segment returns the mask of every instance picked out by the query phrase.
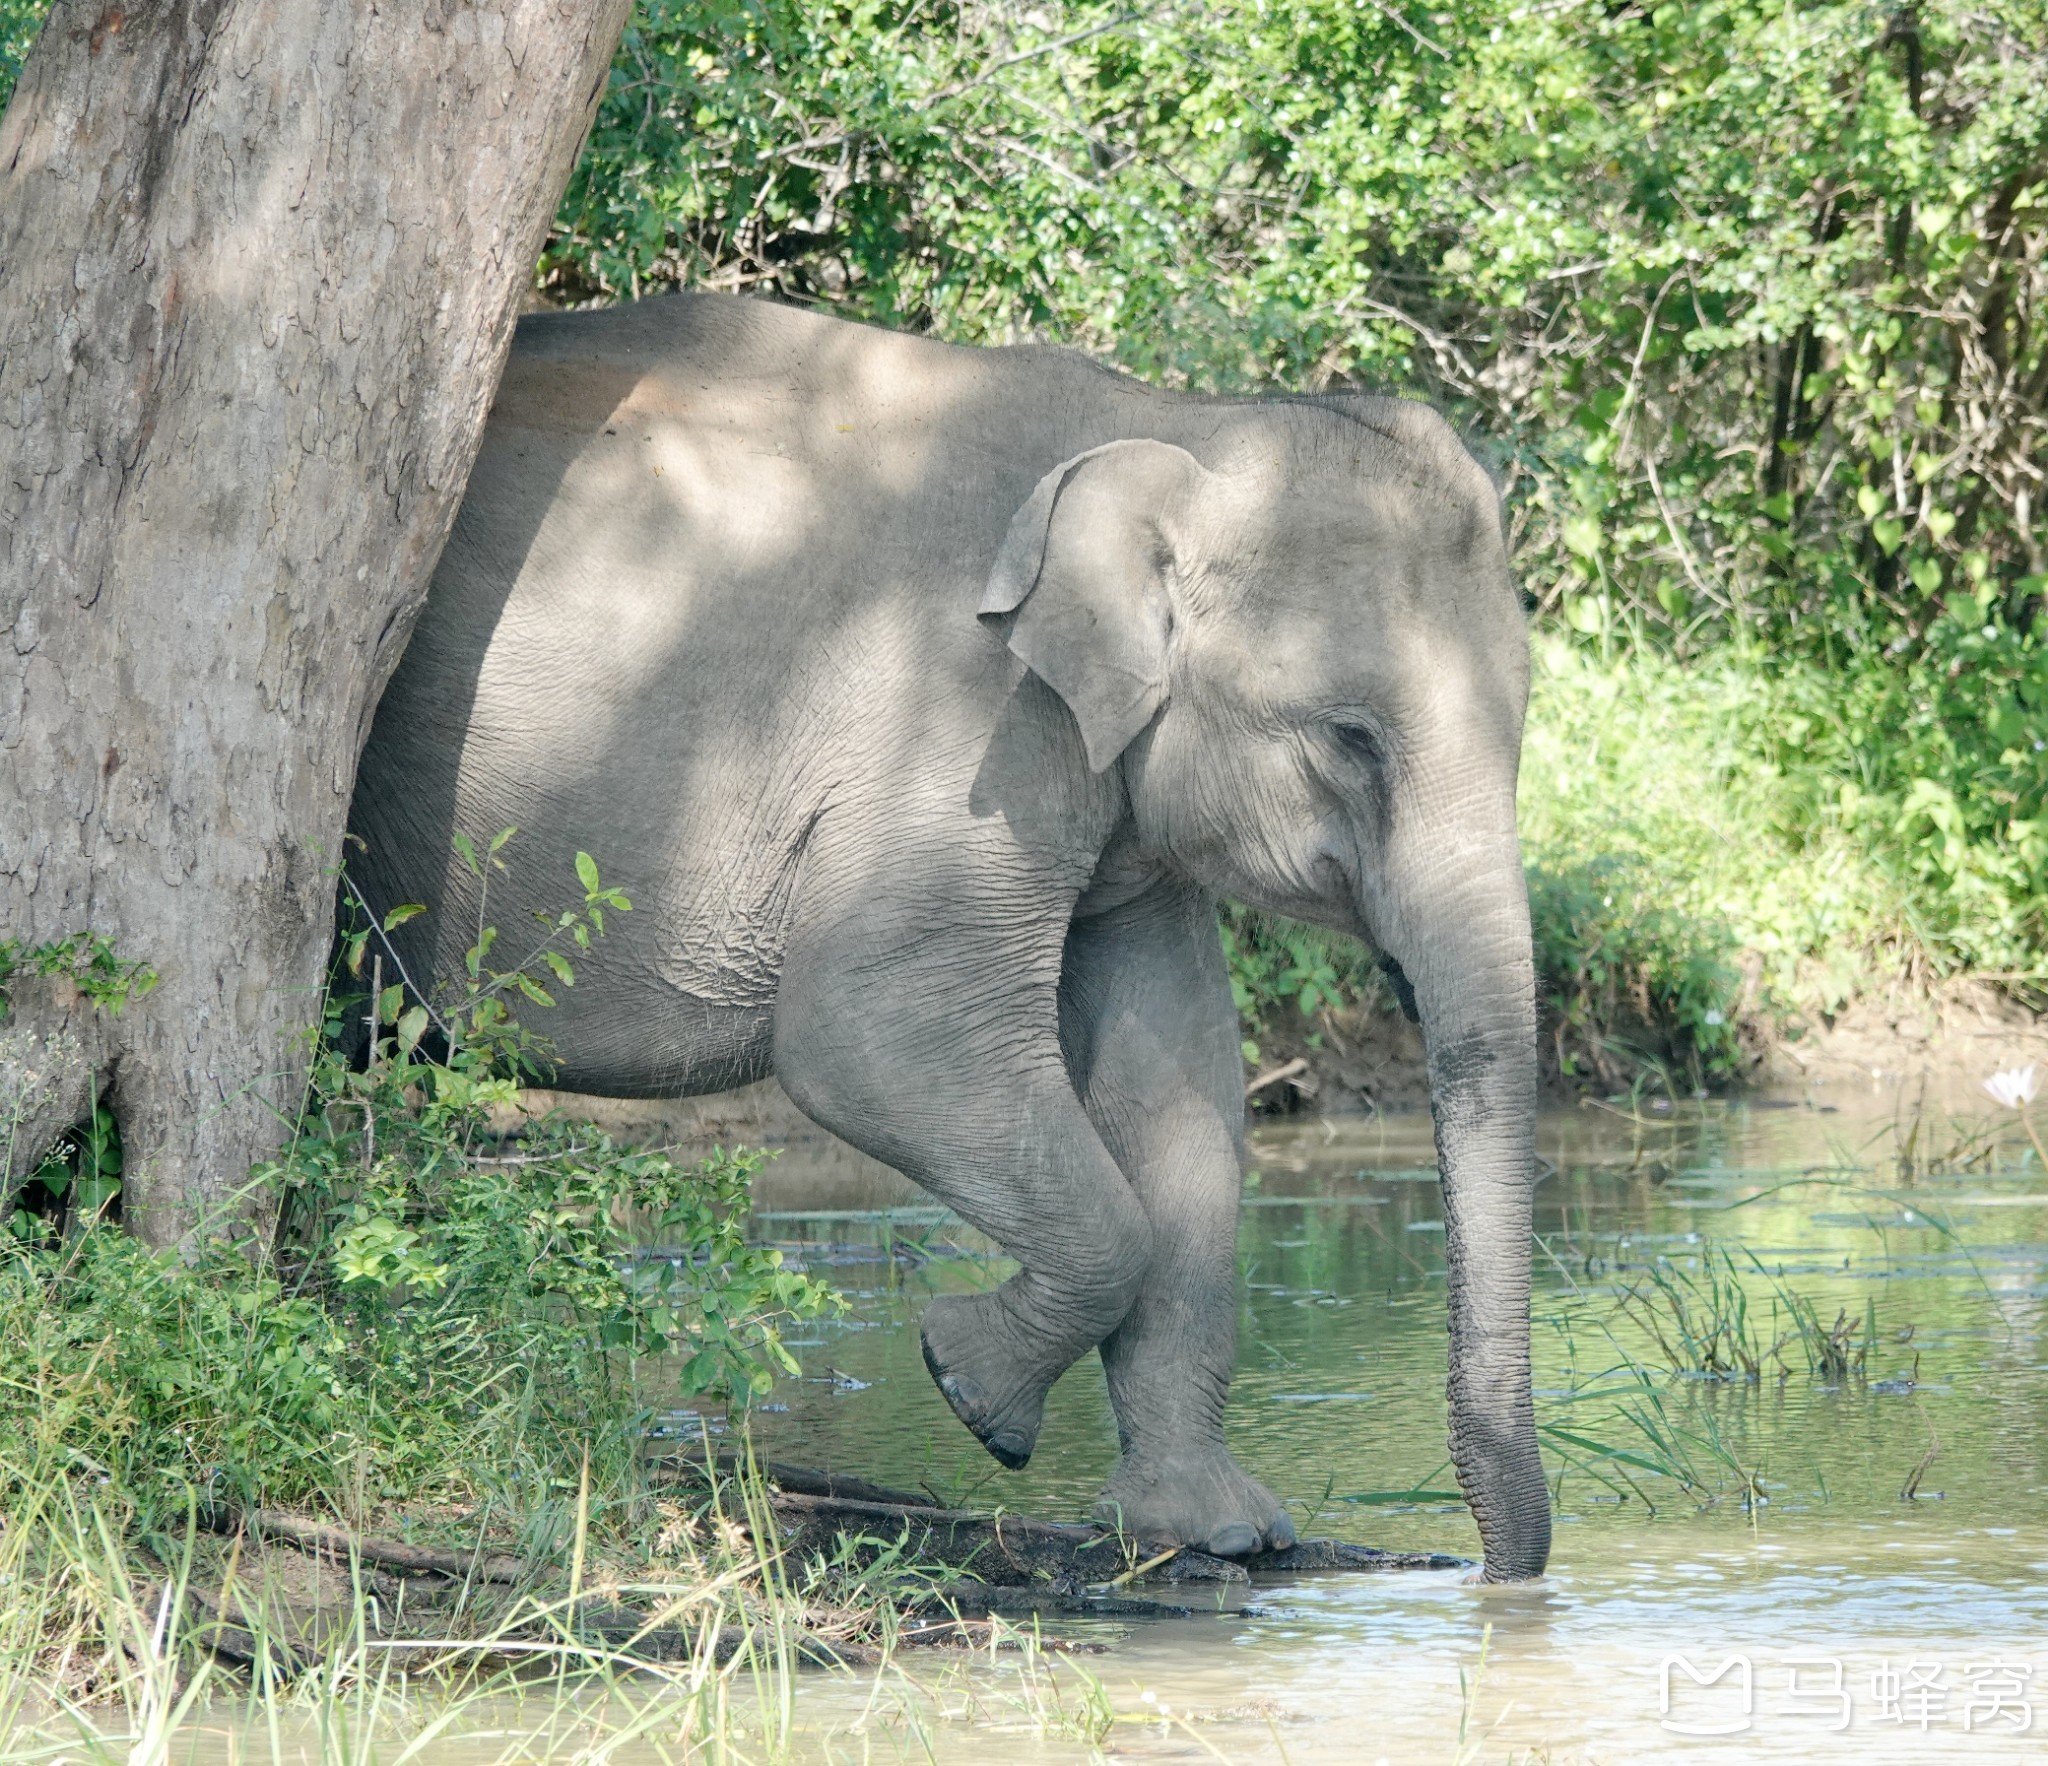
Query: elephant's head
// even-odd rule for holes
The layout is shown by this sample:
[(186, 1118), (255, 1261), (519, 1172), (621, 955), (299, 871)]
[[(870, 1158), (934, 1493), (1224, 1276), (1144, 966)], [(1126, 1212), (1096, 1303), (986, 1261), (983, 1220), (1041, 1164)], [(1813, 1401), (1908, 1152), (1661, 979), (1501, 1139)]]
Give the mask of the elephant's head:
[(1529, 671), (1524, 616), (1506, 562), (1496, 489), (1447, 426), (1428, 408), (1395, 400), (1352, 399), (1229, 408), (1205, 462), (1163, 441), (1117, 441), (1049, 472), (1011, 525), (980, 612), (1073, 711), (1094, 770), (1121, 764), (1140, 841), (1167, 863), (1218, 893), (1370, 938), (1406, 977), (1426, 1039), (1448, 1234), (1450, 1449), (1483, 1537), (1488, 1580), (1531, 1578), (1546, 1564), (1551, 1524), (1532, 1411), (1528, 1332), (1536, 1074), (1531, 935), (1515, 822), (1515, 788)]

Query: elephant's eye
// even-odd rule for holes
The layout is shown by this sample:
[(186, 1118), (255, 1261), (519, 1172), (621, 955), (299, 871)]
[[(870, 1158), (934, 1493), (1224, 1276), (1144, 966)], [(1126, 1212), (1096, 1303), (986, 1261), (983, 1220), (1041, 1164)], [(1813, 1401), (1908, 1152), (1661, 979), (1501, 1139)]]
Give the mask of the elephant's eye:
[(1356, 759), (1376, 763), (1383, 757), (1379, 738), (1369, 727), (1355, 722), (1339, 721), (1331, 725), (1335, 739), (1348, 755)]

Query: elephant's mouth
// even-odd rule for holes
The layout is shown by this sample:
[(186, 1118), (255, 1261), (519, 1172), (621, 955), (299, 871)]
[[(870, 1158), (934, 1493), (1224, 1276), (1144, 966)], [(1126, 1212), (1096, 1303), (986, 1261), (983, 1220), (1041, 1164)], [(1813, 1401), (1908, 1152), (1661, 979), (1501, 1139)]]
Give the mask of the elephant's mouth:
[(1410, 1023), (1420, 1023), (1420, 1014), (1413, 986), (1401, 965), (1392, 955), (1382, 952), (1378, 958), (1378, 965), (1391, 986), (1400, 1009)]

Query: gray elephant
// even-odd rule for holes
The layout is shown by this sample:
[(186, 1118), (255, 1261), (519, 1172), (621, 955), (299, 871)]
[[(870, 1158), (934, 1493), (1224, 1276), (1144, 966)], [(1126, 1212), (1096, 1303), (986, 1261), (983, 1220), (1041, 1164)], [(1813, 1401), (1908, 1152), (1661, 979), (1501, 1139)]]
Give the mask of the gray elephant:
[(1528, 1326), (1535, 1063), (1531, 942), (1513, 812), (1528, 655), (1492, 483), (1435, 413), (1370, 397), (1222, 399), (1169, 395), (1057, 349), (960, 349), (753, 301), (704, 295), (524, 320), (426, 610), (379, 709), (356, 790), (357, 878), (373, 906), (422, 900), (406, 966), (451, 973), (477, 905), (449, 837), (518, 825), (525, 857), (492, 899), (500, 925), (553, 906), (579, 847), (634, 899), (546, 1023), (564, 1087), (620, 1097), (708, 1093), (772, 1075), (817, 1123), (913, 1180), (1002, 1245), (1022, 1267), (993, 1292), (933, 1301), (921, 1327), (926, 1363), (955, 1413), (1005, 1466), (1029, 1459), (1052, 1382), (1099, 1346), (1123, 1451), (1097, 1511), (1143, 1538), (1237, 1556), (1293, 1538), (1282, 1502), (1233, 1462), (1221, 1426), (1234, 1355), (1243, 1073), (1213, 904), (1222, 895), (1372, 939), (1407, 978), (1427, 1042), (1448, 1231), (1451, 1449), (1495, 1580), (1535, 1576), (1547, 1560), (1550, 1514), (1532, 1418)]

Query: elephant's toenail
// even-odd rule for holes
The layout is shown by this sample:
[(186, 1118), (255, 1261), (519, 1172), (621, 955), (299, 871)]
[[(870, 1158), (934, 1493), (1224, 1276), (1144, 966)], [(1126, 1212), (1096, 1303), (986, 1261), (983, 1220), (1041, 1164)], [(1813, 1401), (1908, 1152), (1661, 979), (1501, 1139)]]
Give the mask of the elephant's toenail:
[(1266, 1544), (1268, 1549), (1277, 1551), (1289, 1548), (1297, 1542), (1297, 1535), (1290, 1518), (1283, 1513), (1275, 1516), (1269, 1523), (1267, 1529)]
[(1033, 1445), (1019, 1430), (1004, 1430), (985, 1438), (984, 1444), (993, 1457), (1009, 1470), (1020, 1470), (1028, 1464)]
[(1260, 1549), (1260, 1537), (1256, 1529), (1247, 1523), (1239, 1522), (1226, 1525), (1211, 1535), (1202, 1548), (1209, 1555), (1228, 1558), (1251, 1555)]

